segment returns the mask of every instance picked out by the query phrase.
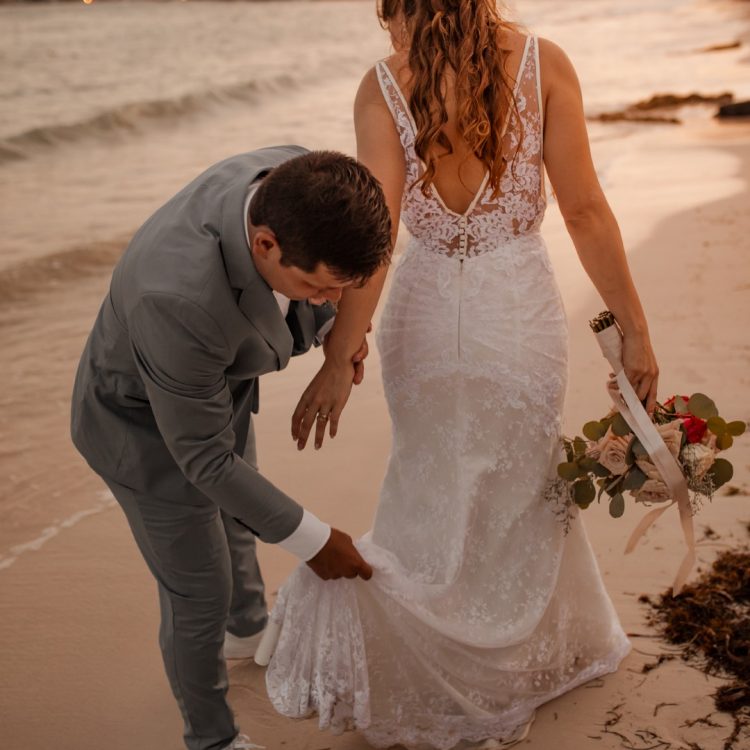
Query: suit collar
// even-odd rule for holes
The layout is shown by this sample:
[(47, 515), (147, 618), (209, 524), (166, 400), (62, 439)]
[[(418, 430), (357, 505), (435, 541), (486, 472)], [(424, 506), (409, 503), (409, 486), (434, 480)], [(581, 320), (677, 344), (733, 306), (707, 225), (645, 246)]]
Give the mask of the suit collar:
[(221, 245), (230, 286), (239, 291), (238, 306), (243, 314), (276, 353), (279, 369), (286, 367), (292, 352), (293, 338), (270, 287), (258, 272), (252, 259), (246, 236), (246, 217), (244, 208), (248, 189), (252, 182), (264, 175), (270, 169), (261, 169), (254, 172), (249, 172), (229, 187), (222, 206)]

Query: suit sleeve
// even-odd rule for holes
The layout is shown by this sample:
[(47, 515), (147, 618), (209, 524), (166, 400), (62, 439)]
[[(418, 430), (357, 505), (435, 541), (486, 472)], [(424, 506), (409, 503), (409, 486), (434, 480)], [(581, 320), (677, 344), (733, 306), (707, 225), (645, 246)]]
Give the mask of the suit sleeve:
[(226, 367), (231, 363), (231, 352), (219, 326), (203, 309), (190, 300), (170, 294), (151, 293), (142, 297), (128, 318), (132, 349), (158, 428), (173, 458), (187, 479), (228, 513), (255, 531), (264, 542), (279, 543), (288, 537), (301, 525), (303, 508), (269, 481), (234, 452), (233, 401), (225, 376)]

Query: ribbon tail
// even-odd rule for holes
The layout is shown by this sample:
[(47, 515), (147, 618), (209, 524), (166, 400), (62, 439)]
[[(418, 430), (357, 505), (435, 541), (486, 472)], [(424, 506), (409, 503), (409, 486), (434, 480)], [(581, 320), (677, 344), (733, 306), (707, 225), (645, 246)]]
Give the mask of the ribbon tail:
[(668, 505), (652, 510), (642, 518), (631, 534), (625, 548), (625, 554), (631, 553), (640, 539), (651, 525), (670, 507), (675, 504), (673, 502)]
[(688, 576), (696, 561), (696, 556), (694, 548), (691, 547), (685, 555), (675, 578), (672, 588), (672, 595), (675, 596), (679, 595), (685, 584)]

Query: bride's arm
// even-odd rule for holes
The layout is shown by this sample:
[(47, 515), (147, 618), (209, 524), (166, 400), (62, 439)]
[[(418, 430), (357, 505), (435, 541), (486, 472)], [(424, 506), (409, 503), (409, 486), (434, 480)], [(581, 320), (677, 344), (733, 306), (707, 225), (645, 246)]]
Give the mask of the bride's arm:
[(567, 228), (583, 267), (623, 331), (624, 339), (623, 359), (626, 375), (641, 399), (646, 399), (647, 410), (652, 410), (656, 400), (658, 377), (658, 368), (650, 341), (646, 319), (629, 270), (619, 227), (600, 186), (591, 157), (579, 82), (571, 62), (560, 48), (546, 40), (540, 40), (540, 54), (543, 98), (545, 114), (544, 137), (544, 162)]
[[(362, 344), (381, 294), (387, 273), (387, 267), (383, 267), (360, 288), (348, 287), (343, 291), (334, 325), (326, 340), (326, 357), (323, 365), (303, 394), (292, 417), (292, 434), (300, 449), (304, 448), (318, 412), (330, 415), (330, 436), (335, 437), (340, 416), (348, 399), (353, 382), (360, 382), (363, 374), (363, 363), (359, 363), (356, 372), (352, 363)], [(369, 169), (382, 185), (392, 221), (392, 244), (395, 244), (400, 214), (400, 207), (405, 178), (405, 161), (395, 124), (381, 93), (375, 70), (371, 69), (362, 80), (354, 103), (354, 122), (357, 146), (357, 158)], [(317, 449), (322, 445), (325, 431), (323, 426), (316, 424), (315, 445)]]

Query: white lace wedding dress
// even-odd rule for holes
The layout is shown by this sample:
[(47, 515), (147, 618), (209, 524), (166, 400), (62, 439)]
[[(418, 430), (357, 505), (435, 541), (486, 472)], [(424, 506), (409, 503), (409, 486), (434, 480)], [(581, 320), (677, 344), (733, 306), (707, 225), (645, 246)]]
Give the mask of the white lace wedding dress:
[[(409, 189), (422, 168), (414, 150), (414, 124), (397, 82), (383, 61), (376, 67), (382, 90), (395, 119), (408, 164), (402, 217), (413, 238), (396, 270), (377, 336), (385, 389), (393, 425), (393, 447), (373, 528), (357, 545), (376, 572), (371, 580), (323, 582), (302, 564), (284, 584), (270, 619), (282, 628), (267, 674), (267, 690), (277, 711), (296, 718), (318, 712), (322, 729), (358, 728), (372, 745), (447, 749), (490, 738), (508, 738), (529, 720), (537, 706), (588, 680), (615, 670), (630, 648), (604, 587), (580, 520), (575, 520), (567, 536), (549, 500), (560, 455), (560, 424), (566, 379), (567, 328), (562, 304), (539, 229), (545, 206), (542, 163), (542, 123), (537, 42), (530, 36), (517, 79), (516, 98), (524, 138), (512, 168), (503, 176), (501, 197), (493, 201), (485, 181), (468, 210), (460, 215), (447, 208), (434, 188), (426, 198), (419, 188)], [(521, 129), (511, 116), (505, 135), (509, 155), (515, 152)]]

